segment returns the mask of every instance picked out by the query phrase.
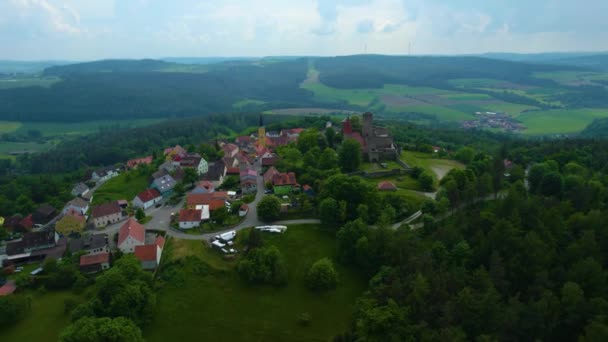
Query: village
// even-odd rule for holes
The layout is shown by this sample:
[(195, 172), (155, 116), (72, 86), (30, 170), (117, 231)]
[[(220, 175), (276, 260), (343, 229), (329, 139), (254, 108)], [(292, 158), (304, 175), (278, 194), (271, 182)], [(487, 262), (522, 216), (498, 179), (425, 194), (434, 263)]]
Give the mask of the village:
[(475, 120), (462, 121), (461, 127), (467, 129), (479, 129), (483, 128), (500, 129), (509, 132), (519, 132), (524, 130), (525, 126), (505, 113), (499, 112), (475, 112)]

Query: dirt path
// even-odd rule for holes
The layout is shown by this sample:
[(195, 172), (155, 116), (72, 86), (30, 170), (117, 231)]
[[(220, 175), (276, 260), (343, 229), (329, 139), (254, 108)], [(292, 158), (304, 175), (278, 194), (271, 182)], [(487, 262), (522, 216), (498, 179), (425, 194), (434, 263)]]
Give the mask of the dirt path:
[(451, 169), (453, 169), (454, 168), (446, 165), (437, 165), (435, 166), (430, 167), (433, 172), (437, 175), (438, 179), (439, 180), (443, 179)]

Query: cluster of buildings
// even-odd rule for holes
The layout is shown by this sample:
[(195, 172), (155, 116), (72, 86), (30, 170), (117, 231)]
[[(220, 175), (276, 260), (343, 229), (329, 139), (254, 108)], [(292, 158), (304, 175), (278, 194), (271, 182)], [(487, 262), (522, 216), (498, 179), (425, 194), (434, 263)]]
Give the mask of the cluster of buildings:
[(476, 120), (471, 120), (465, 121), (461, 123), (461, 127), (467, 129), (492, 128), (497, 129), (501, 129), (507, 131), (516, 132), (524, 130), (526, 127), (505, 113), (499, 112), (476, 112), (475, 114)]
[(362, 115), (361, 128), (361, 132), (354, 131), (350, 118), (345, 119), (342, 123), (342, 133), (345, 138), (351, 138), (359, 142), (364, 158), (369, 162), (378, 162), (382, 160), (397, 160), (400, 154), (399, 148), (395, 144), (392, 136), (387, 128), (373, 125), (373, 113), (367, 112)]

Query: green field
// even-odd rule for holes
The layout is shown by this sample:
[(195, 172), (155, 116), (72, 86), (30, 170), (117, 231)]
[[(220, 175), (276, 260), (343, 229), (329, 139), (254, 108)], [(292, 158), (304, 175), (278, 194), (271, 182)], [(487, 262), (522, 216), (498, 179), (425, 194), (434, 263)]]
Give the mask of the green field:
[[(365, 284), (356, 271), (335, 265), (341, 280), (336, 290), (320, 294), (311, 292), (302, 284), (305, 273), (313, 262), (322, 257), (333, 257), (335, 245), (333, 234), (323, 230), (317, 225), (293, 225), (282, 235), (264, 235), (265, 244), (277, 245), (285, 257), (289, 274), (289, 283), (286, 287), (252, 286), (244, 284), (231, 269), (221, 272), (216, 271), (206, 276), (187, 274), (186, 281), (175, 284), (167, 283), (158, 294), (158, 311), (151, 326), (144, 331), (147, 341), (186, 341), (203, 340), (226, 341), (325, 341), (348, 328), (356, 298), (363, 291)], [(311, 316), (311, 326), (305, 327), (298, 325), (298, 317), (304, 312)], [(209, 249), (200, 242), (187, 244), (192, 248)], [(208, 261), (210, 250), (195, 253)], [(213, 257), (210, 263), (224, 262)]]
[(17, 130), (21, 127), (22, 123), (18, 122), (10, 121), (0, 121), (0, 134), (9, 133), (13, 132)]
[(241, 109), (246, 106), (253, 105), (261, 105), (267, 102), (263, 101), (250, 99), (244, 99), (234, 103), (232, 106), (236, 109)]
[(440, 95), (441, 97), (446, 98), (451, 100), (464, 101), (472, 101), (485, 100), (492, 99), (489, 95), (485, 94), (465, 93), (456, 93), (454, 94), (446, 94)]
[(494, 79), (472, 78), (470, 79), (453, 79), (448, 81), (448, 83), (454, 86), (464, 88), (493, 88), (505, 83), (505, 82), (500, 80)]
[(65, 327), (69, 322), (69, 317), (64, 314), (64, 300), (71, 298), (77, 299), (81, 298), (69, 292), (61, 292), (49, 291), (43, 294), (39, 294), (36, 292), (29, 292), (18, 294), (19, 296), (28, 295), (32, 295), (32, 303), (31, 312), (21, 321), (11, 327), (0, 330), (0, 341), (7, 342), (20, 342), (24, 341), (49, 342), (53, 342), (57, 341), (60, 334)]
[(105, 129), (116, 129), (140, 127), (150, 125), (164, 121), (166, 119), (133, 119), (131, 120), (105, 120), (69, 123), (35, 122), (23, 122), (15, 132), (27, 134), (26, 133), (31, 130), (36, 130), (41, 132), (43, 136), (72, 135), (79, 135), (95, 133)]
[(572, 110), (560, 110), (542, 111), (528, 112), (523, 114), (518, 118), (527, 128), (523, 134), (535, 135), (558, 134), (574, 134), (581, 131), (596, 118), (603, 118), (608, 117), (608, 109), (574, 109)]
[(92, 203), (93, 205), (97, 205), (103, 203), (114, 200), (120, 200), (122, 199), (130, 201), (139, 193), (148, 188), (148, 176), (144, 175), (140, 175), (137, 171), (130, 171), (121, 174), (118, 176), (109, 180), (99, 187), (95, 192)]
[(448, 121), (457, 121), (470, 120), (474, 118), (473, 113), (468, 113), (446, 107), (441, 106), (437, 105), (430, 105), (426, 106), (406, 106), (390, 108), (390, 112), (403, 112), (418, 113), (436, 116), (439, 120)]
[(43, 87), (47, 88), (56, 83), (62, 80), (56, 77), (46, 77), (42, 78), (36, 77), (18, 77), (11, 79), (0, 79), (0, 89), (6, 89), (28, 87)]
[(21, 153), (25, 152), (32, 153), (38, 152), (45, 151), (49, 149), (55, 145), (51, 142), (43, 143), (42, 144), (35, 142), (27, 142), (23, 143), (19, 142), (0, 142), (0, 157), (8, 158), (10, 153)]
[(315, 100), (323, 102), (329, 102), (329, 103), (346, 101), (349, 104), (365, 107), (367, 107), (376, 95), (375, 91), (367, 89), (358, 90), (350, 89), (339, 89), (330, 87), (320, 83), (307, 83), (302, 85), (302, 88), (313, 91)]
[(437, 159), (434, 154), (404, 150), (401, 155), (401, 159), (411, 167), (420, 167), (434, 176), (436, 182), (452, 169), (457, 168), (463, 169), (465, 166), (458, 161), (446, 159)]
[(549, 79), (559, 83), (566, 84), (571, 84), (576, 82), (580, 82), (598, 80), (608, 80), (608, 73), (595, 72), (583, 71), (558, 71), (554, 72), (540, 72), (534, 73), (534, 77), (544, 79)]

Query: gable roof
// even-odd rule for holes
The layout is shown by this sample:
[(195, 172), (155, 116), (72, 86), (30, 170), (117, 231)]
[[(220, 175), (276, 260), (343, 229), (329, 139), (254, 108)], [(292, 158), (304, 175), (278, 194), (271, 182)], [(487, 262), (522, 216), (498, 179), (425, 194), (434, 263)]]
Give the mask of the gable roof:
[(277, 186), (290, 185), (297, 185), (295, 173), (294, 172), (290, 172), (288, 173), (280, 173), (273, 176), (273, 185)]
[(221, 191), (217, 192), (202, 194), (193, 194), (191, 193), (187, 195), (186, 200), (188, 206), (192, 206), (209, 205), (209, 210), (213, 211), (220, 208), (225, 206), (225, 201), (228, 197), (227, 192)]
[(33, 227), (34, 223), (33, 224), (32, 214), (29, 214), (29, 215), (19, 221), (19, 224), (25, 228), (30, 229)]
[(388, 191), (392, 190), (396, 190), (398, 188), (392, 182), (388, 181), (383, 181), (379, 183), (377, 187), (379, 190)]
[(209, 192), (213, 192), (215, 189), (215, 187), (212, 182), (211, 182), (204, 180), (200, 182), (199, 182), (197, 186), (199, 188), (201, 188), (206, 190)]
[(240, 176), (241, 178), (250, 176), (251, 177), (257, 177), (257, 172), (256, 170), (247, 168), (240, 171)]
[(130, 236), (137, 241), (144, 243), (145, 241), (145, 227), (132, 218), (130, 218), (121, 226), (119, 232), (117, 245), (119, 246)]
[(150, 188), (140, 193), (136, 196), (138, 198), (144, 203), (151, 201), (157, 198), (162, 197), (158, 190), (154, 188)]
[(72, 190), (72, 194), (77, 195), (79, 195), (84, 192), (88, 190), (89, 190), (88, 186), (82, 182), (75, 185)]
[(66, 207), (70, 207), (70, 206), (78, 208), (84, 209), (88, 207), (89, 203), (83, 199), (79, 197), (77, 197), (73, 199), (66, 203)]
[(147, 245), (135, 246), (134, 255), (141, 261), (156, 261), (157, 257), (157, 245), (155, 244), (151, 244)]
[(202, 210), (190, 209), (184, 209), (180, 210), (179, 218), (179, 222), (198, 222), (202, 220)]
[(82, 250), (90, 250), (99, 248), (103, 247), (107, 245), (107, 236), (100, 234), (95, 234), (75, 239), (71, 239), (69, 242), (69, 248), (70, 252), (75, 253)]
[(164, 237), (160, 235), (156, 237), (155, 244), (162, 249), (164, 248), (165, 242), (166, 241)]
[(265, 183), (272, 182), (274, 175), (281, 173), (273, 166), (271, 166), (266, 172), (263, 176)]
[(141, 158), (137, 158), (129, 160), (128, 160), (126, 164), (128, 168), (133, 168), (139, 165), (140, 164), (151, 164), (153, 160), (153, 156), (150, 156), (152, 155)]
[(236, 144), (229, 143), (227, 144), (225, 144), (222, 148), (226, 155), (228, 154), (232, 154), (235, 150), (238, 150), (238, 146), (234, 145)]
[(23, 253), (27, 249), (34, 249), (56, 244), (55, 243), (55, 235), (54, 231), (41, 231), (39, 232), (27, 232), (23, 234), (21, 240), (13, 242), (9, 242), (6, 247), (6, 253), (9, 255), (13, 255)]
[(176, 184), (177, 183), (175, 179), (169, 175), (165, 175), (161, 177), (154, 179), (153, 183), (160, 192), (163, 193), (170, 190), (174, 188)]
[(80, 258), (80, 266), (84, 266), (93, 265), (104, 263), (109, 263), (109, 253), (101, 253), (97, 254), (92, 254), (82, 255)]
[(194, 168), (198, 167), (201, 162), (204, 159), (197, 153), (192, 153), (194, 154), (189, 154), (181, 158), (180, 162), (180, 166), (185, 167), (194, 167)]
[(121, 208), (116, 200), (111, 202), (105, 203), (99, 205), (92, 208), (92, 217), (94, 218), (98, 218), (114, 214), (119, 213), (121, 212)]
[(205, 174), (204, 179), (210, 181), (218, 181), (223, 177), (225, 176), (226, 169), (225, 164), (221, 161), (217, 161), (219, 162), (211, 163), (209, 165), (207, 174)]

